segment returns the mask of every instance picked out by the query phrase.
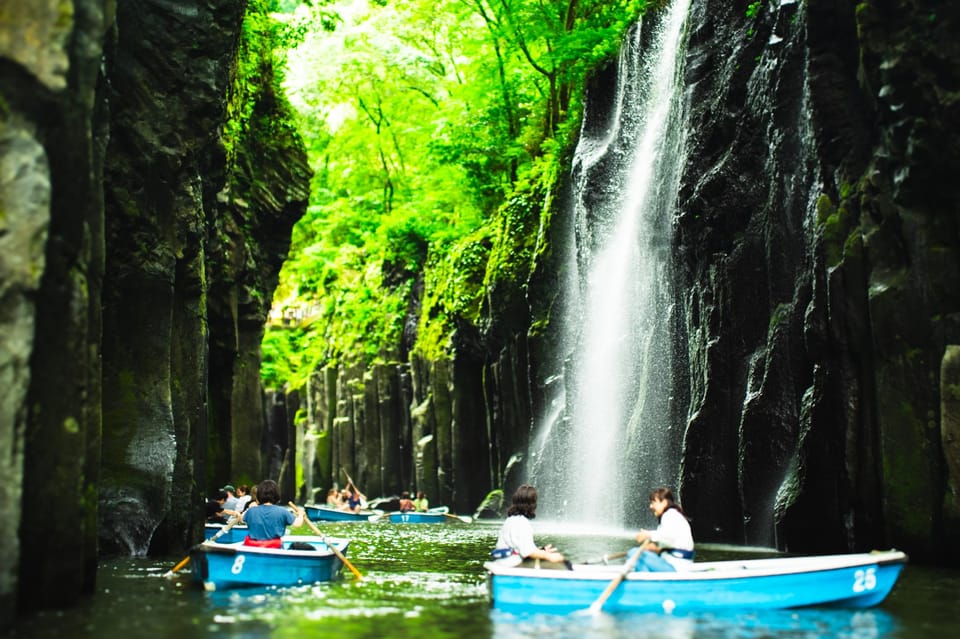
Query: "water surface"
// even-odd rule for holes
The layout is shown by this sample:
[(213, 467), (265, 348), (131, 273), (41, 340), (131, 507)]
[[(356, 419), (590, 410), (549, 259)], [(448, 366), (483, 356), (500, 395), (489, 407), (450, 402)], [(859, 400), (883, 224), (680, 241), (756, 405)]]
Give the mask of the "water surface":
[[(192, 582), (187, 568), (171, 579), (163, 576), (181, 557), (114, 559), (100, 564), (97, 595), (75, 608), (32, 615), (21, 620), (9, 637), (46, 639), (166, 637), (188, 639), (196, 637), (279, 638), (336, 637), (483, 638), (512, 639), (542, 637), (596, 638), (657, 637), (677, 638), (842, 637), (865, 639), (876, 637), (928, 638), (957, 636), (960, 631), (960, 571), (908, 565), (890, 597), (879, 607), (866, 610), (812, 609), (762, 612), (708, 613), (685, 616), (652, 615), (511, 615), (490, 609), (482, 563), (496, 538), (499, 522), (471, 524), (411, 525), (383, 523), (337, 524), (323, 526), (325, 533), (353, 539), (348, 557), (365, 577), (357, 582), (347, 570), (338, 582), (279, 589), (269, 588), (207, 593)], [(553, 526), (536, 520), (539, 543), (553, 542), (574, 561), (599, 560), (604, 553), (623, 551), (632, 544), (629, 532)], [(718, 559), (743, 551), (699, 546), (700, 559)]]

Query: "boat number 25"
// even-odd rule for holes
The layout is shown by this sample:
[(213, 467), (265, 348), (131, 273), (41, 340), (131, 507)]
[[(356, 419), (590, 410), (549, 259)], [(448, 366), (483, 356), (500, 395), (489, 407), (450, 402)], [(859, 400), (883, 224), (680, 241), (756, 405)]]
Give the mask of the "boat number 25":
[(237, 555), (233, 564), (231, 568), (231, 573), (236, 575), (241, 573), (245, 558), (245, 555)]
[(854, 573), (853, 591), (857, 593), (866, 591), (873, 590), (877, 585), (875, 568), (871, 567), (869, 568), (856, 570)]

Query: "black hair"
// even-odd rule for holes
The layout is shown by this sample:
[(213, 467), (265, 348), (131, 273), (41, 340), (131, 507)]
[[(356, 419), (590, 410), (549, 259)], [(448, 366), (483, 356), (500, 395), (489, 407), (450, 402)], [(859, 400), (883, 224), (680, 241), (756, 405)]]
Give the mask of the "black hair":
[(531, 485), (524, 484), (517, 488), (512, 498), (512, 503), (507, 512), (507, 516), (522, 515), (530, 519), (535, 518), (535, 513), (537, 505), (537, 491), (535, 487)]
[(271, 479), (267, 479), (260, 482), (257, 486), (257, 497), (258, 503), (263, 504), (268, 503), (273, 504), (277, 504), (280, 499), (279, 488), (277, 483)]

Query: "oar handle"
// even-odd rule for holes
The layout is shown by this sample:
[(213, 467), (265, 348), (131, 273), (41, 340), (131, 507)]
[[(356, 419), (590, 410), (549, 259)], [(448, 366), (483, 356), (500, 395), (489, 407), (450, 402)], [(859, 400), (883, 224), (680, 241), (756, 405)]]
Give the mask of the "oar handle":
[(604, 604), (626, 577), (629, 573), (633, 571), (642, 554), (651, 541), (647, 538), (638, 548), (636, 553), (631, 557), (625, 563), (622, 569), (606, 588), (600, 596), (593, 602), (589, 608), (590, 613), (595, 614), (599, 612)]
[[(306, 515), (304, 518), (308, 525), (315, 534), (320, 537), (337, 557), (354, 575), (358, 580), (362, 579), (362, 575), (332, 542), (330, 542), (326, 536)], [(299, 512), (299, 508), (291, 500), (287, 505)]]

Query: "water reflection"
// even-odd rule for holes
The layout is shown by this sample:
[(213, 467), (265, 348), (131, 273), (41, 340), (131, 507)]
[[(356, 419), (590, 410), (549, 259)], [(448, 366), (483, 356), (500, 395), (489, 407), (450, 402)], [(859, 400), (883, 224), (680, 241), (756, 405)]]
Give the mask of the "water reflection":
[(493, 635), (496, 639), (511, 639), (532, 638), (546, 635), (557, 637), (610, 639), (625, 638), (687, 639), (783, 637), (869, 639), (889, 636), (898, 628), (895, 619), (883, 610), (848, 610), (808, 609), (810, 610), (713, 613), (679, 616), (655, 614), (576, 614), (563, 616), (542, 614), (520, 615), (492, 611)]

